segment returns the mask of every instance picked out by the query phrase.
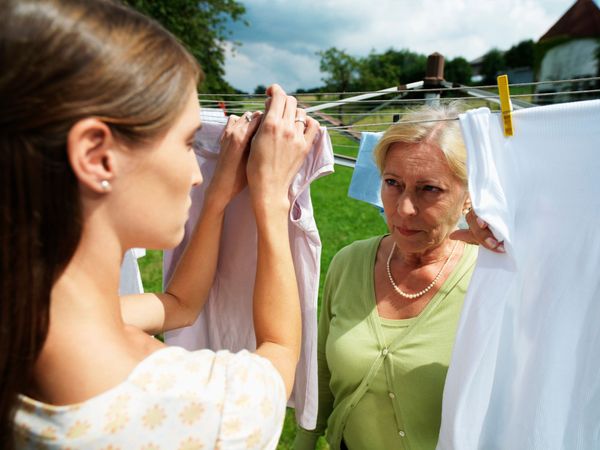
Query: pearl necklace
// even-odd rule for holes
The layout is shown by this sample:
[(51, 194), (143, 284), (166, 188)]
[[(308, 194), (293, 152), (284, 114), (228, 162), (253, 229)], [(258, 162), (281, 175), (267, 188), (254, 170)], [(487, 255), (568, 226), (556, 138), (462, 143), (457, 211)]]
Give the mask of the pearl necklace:
[(414, 299), (419, 297), (423, 295), (433, 288), (441, 276), (444, 270), (448, 264), (454, 253), (459, 241), (457, 241), (453, 247), (451, 252), (446, 261), (436, 276), (430, 284), (424, 289), (413, 294), (406, 293), (399, 288), (394, 281), (391, 273), (390, 264), (392, 256), (396, 247), (396, 243), (394, 242), (390, 253), (388, 257), (386, 266), (387, 270), (388, 277), (394, 289), (397, 293), (403, 297), (410, 299)]

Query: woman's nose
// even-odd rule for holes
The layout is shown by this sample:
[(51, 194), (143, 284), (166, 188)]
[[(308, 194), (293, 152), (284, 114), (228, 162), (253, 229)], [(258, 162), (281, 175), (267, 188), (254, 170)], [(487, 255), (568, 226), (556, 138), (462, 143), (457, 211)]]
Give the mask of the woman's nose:
[(404, 193), (399, 197), (397, 204), (397, 210), (400, 215), (407, 216), (413, 216), (417, 214), (417, 208), (415, 203), (411, 196)]
[(193, 168), (192, 175), (192, 186), (196, 186), (201, 184), (203, 180), (203, 178), (194, 152), (192, 151), (190, 152), (192, 159), (191, 163)]

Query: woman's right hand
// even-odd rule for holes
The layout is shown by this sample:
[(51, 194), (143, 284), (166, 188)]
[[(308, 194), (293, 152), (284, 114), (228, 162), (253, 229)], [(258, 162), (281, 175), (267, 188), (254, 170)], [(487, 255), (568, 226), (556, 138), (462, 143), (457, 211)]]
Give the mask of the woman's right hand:
[(266, 92), (269, 97), (266, 102), (265, 112), (258, 130), (252, 141), (248, 164), (246, 170), (252, 201), (255, 209), (282, 207), (289, 211), (288, 189), (293, 179), (300, 168), (311, 147), (319, 129), (318, 122), (311, 118), (307, 117), (305, 111), (297, 108), (297, 102), (295, 98), (287, 95), (280, 86), (275, 84), (269, 87)]

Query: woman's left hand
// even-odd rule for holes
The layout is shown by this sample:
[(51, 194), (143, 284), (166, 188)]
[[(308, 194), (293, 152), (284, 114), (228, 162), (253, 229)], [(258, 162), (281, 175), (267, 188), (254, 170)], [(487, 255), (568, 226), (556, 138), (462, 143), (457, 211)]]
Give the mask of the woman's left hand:
[(487, 223), (477, 216), (472, 209), (464, 216), (470, 229), (459, 230), (455, 231), (448, 236), (452, 239), (459, 240), (472, 244), (479, 245), (497, 253), (505, 253), (504, 243), (502, 241), (498, 241), (489, 228)]
[(207, 194), (213, 203), (217, 203), (223, 210), (235, 196), (244, 189), (247, 184), (246, 173), (246, 165), (251, 141), (261, 121), (262, 112), (246, 112), (240, 117), (233, 115), (229, 117), (221, 138), (219, 159)]

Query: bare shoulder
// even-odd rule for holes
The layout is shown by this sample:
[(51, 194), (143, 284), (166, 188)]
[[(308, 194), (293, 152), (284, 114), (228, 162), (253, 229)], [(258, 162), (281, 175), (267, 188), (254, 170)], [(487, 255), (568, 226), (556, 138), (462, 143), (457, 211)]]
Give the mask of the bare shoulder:
[(56, 405), (67, 405), (86, 401), (124, 382), (135, 368), (139, 364), (152, 353), (165, 347), (163, 343), (136, 328), (128, 326), (116, 333), (87, 332), (73, 339), (58, 333), (50, 333), (34, 369), (34, 380), (27, 394), (45, 403)]

